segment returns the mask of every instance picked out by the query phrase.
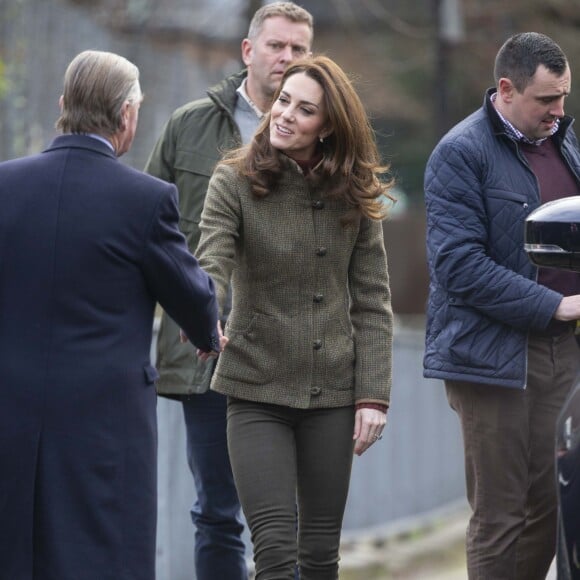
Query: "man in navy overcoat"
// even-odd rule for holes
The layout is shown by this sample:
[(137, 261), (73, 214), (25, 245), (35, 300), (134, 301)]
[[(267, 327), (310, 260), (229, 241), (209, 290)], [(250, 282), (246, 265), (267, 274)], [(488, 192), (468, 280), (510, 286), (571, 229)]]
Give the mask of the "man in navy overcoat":
[(113, 53), (86, 51), (77, 56), (67, 68), (58, 127), (63, 133), (41, 154), (0, 164), (0, 580), (153, 580), (155, 571), (156, 497), (156, 372), (149, 359), (155, 303), (159, 302), (200, 350), (217, 353), (220, 349), (213, 283), (190, 254), (177, 226), (176, 187), (123, 165), (116, 159), (131, 147), (142, 97), (135, 65)]

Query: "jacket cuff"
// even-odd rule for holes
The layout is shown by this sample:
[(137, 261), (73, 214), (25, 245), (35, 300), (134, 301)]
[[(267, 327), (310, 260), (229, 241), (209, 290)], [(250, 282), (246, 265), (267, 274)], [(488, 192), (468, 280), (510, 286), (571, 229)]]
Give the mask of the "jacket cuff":
[(360, 402), (355, 404), (355, 411), (362, 409), (373, 409), (378, 410), (384, 413), (386, 413), (389, 407), (389, 405), (385, 403), (369, 402)]

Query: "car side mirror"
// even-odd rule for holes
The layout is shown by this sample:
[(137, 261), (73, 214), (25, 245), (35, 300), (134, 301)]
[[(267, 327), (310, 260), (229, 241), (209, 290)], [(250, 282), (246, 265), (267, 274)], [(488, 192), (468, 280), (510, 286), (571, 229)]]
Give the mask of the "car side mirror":
[(580, 273), (580, 195), (564, 198), (544, 204), (532, 212), (525, 221), (524, 247), (531, 261), (538, 266), (576, 271)]

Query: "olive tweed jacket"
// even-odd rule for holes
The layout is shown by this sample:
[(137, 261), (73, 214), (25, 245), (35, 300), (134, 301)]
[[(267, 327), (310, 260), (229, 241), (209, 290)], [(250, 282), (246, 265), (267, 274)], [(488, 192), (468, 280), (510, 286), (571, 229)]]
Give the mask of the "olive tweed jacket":
[(248, 182), (232, 167), (219, 165), (211, 179), (200, 225), (201, 239), (196, 253), (202, 267), (215, 279), (220, 305), (224, 304), (230, 278), (233, 291), (232, 309), (225, 330), (229, 343), (219, 358), (211, 389), (238, 398), (299, 408), (339, 407), (361, 402), (388, 403), (391, 383), (392, 319), (387, 263), (381, 223), (361, 217), (356, 226), (344, 227), (339, 223), (347, 208), (344, 201), (325, 197), (323, 191), (310, 187), (297, 164), (287, 159), (288, 168), (277, 187), (264, 198), (257, 198), (251, 193)]

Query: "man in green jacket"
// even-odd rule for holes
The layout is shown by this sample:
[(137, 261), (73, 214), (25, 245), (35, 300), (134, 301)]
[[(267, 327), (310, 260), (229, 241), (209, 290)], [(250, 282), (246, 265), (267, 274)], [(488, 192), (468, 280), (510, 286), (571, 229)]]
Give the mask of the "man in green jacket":
[[(216, 164), (226, 150), (250, 141), (263, 115), (269, 108), (284, 71), (292, 61), (310, 54), (313, 34), (313, 22), (311, 14), (292, 2), (274, 2), (259, 9), (252, 19), (247, 37), (241, 43), (242, 59), (247, 69), (227, 78), (207, 92), (207, 97), (189, 103), (177, 109), (167, 123), (146, 165), (147, 172), (176, 185), (179, 191), (180, 227), (186, 237), (192, 253), (196, 250), (200, 235), (199, 223), (209, 181)], [(197, 498), (191, 510), (192, 519), (196, 527), (195, 559), (197, 580), (244, 580), (247, 576), (240, 509), (229, 461), (226, 437), (226, 397), (209, 389), (215, 360), (204, 362), (198, 359), (192, 346), (180, 342), (179, 329), (173, 320), (163, 312), (157, 346), (157, 364), (159, 371), (158, 394), (181, 400), (186, 424), (188, 462), (195, 481)]]

